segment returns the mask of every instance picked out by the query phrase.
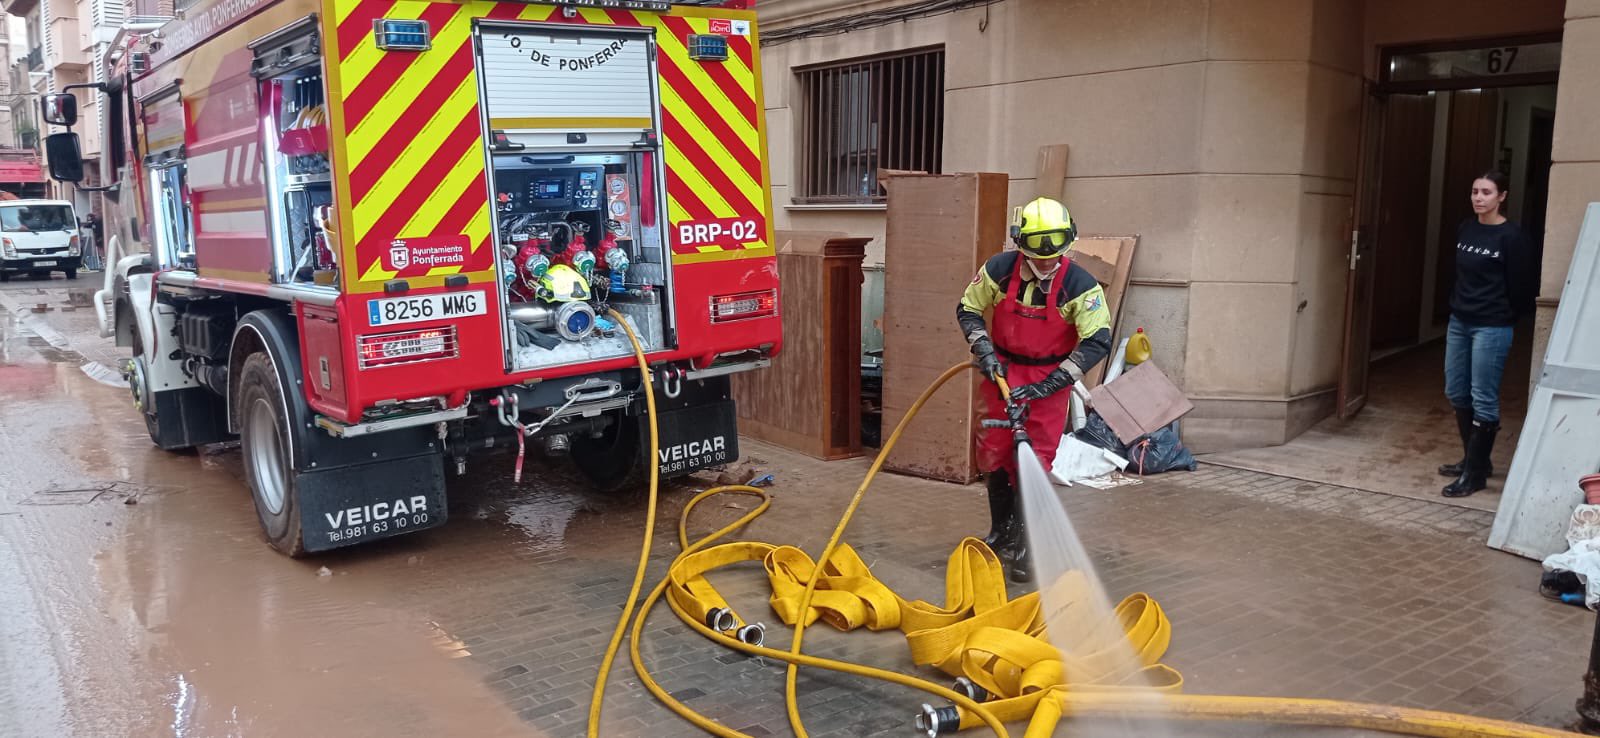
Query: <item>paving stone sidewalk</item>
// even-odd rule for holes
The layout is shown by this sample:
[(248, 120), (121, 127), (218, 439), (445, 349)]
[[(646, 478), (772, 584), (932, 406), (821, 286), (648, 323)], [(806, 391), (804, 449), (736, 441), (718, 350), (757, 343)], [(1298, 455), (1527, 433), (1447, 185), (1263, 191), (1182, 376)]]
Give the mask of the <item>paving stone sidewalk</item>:
[[(1160, 601), (1174, 622), (1174, 643), (1166, 661), (1186, 675), (1186, 692), (1333, 698), (1449, 710), (1555, 726), (1571, 723), (1594, 621), (1584, 609), (1544, 601), (1537, 593), (1538, 564), (1485, 548), (1487, 513), (1202, 464), (1199, 471), (1151, 478), (1143, 485), (1106, 491), (1065, 487), (1060, 494), (1114, 598), (1142, 590)], [(458, 531), (448, 547), (431, 547), (419, 594), (431, 601), (440, 627), (464, 642), (484, 675), (541, 735), (578, 735), (583, 729), (594, 671), (629, 586), (643, 518), (638, 504), (613, 499), (570, 503), (563, 479), (545, 478), (549, 492), (513, 499), (468, 475), (451, 508), (455, 526), (479, 525), (484, 531)], [(982, 486), (964, 487), (887, 474), (880, 477), (846, 536), (884, 581), (908, 597), (940, 600), (945, 559), (960, 538), (987, 528)], [(657, 679), (678, 699), (727, 725), (756, 736), (790, 734), (782, 705), (783, 668), (722, 651), (688, 631), (662, 606), (653, 616), (642, 651)], [(868, 466), (867, 460), (824, 463), (749, 440), (744, 451), (777, 475), (773, 509), (744, 533), (748, 538), (819, 547)], [(923, 695), (912, 690), (807, 670), (799, 689), (812, 735), (906, 735)], [(698, 735), (648, 695), (623, 657), (613, 672), (604, 723), (606, 735)], [(838, 633), (822, 626), (808, 631), (807, 652), (911, 671), (900, 633)], [(775, 624), (760, 568), (752, 565), (714, 579), (740, 613)], [(663, 494), (651, 584), (676, 550), (674, 526), (679, 508), (699, 486), (673, 486)], [(692, 526), (706, 532), (743, 512), (713, 505)], [(557, 522), (507, 526), (504, 521), (536, 518), (528, 507), (559, 511)], [(788, 632), (776, 626), (768, 644), (785, 648)]]

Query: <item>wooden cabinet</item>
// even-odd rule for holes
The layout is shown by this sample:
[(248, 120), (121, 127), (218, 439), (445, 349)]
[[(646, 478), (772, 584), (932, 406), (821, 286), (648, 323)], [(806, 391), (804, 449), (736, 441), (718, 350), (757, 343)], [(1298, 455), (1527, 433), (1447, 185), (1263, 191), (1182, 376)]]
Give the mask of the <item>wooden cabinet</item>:
[(861, 294), (863, 250), (870, 239), (831, 232), (778, 231), (776, 235), (780, 280), (780, 313), (783, 323), (783, 347), (770, 368), (734, 376), (732, 384), (739, 415), (741, 433), (826, 460), (861, 456)]

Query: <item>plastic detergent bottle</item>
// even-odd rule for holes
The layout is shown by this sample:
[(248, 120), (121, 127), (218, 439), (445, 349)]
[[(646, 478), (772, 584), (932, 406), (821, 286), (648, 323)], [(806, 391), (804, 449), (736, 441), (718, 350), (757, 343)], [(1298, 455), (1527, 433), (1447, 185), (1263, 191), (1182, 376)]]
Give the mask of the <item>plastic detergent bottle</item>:
[(1124, 356), (1125, 363), (1129, 366), (1138, 365), (1150, 359), (1152, 350), (1148, 337), (1141, 326), (1129, 339)]

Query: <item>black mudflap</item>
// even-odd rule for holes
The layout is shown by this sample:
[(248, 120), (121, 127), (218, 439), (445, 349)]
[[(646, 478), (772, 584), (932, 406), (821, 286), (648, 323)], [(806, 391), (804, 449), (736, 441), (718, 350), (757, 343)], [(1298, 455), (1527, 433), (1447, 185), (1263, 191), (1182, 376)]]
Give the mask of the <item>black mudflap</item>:
[(221, 397), (202, 387), (191, 387), (181, 389), (157, 392), (153, 396), (156, 419), (155, 440), (157, 446), (165, 450), (189, 449), (199, 445), (225, 442), (237, 438), (227, 429), (226, 404)]
[(435, 527), (444, 524), (447, 518), (442, 457), (436, 452), (421, 455), (298, 473), (296, 483), (305, 550), (314, 552), (358, 544)]
[(723, 400), (658, 412), (658, 436), (659, 448), (657, 461), (661, 478), (682, 476), (697, 470), (735, 462), (739, 457), (736, 408), (733, 400)]

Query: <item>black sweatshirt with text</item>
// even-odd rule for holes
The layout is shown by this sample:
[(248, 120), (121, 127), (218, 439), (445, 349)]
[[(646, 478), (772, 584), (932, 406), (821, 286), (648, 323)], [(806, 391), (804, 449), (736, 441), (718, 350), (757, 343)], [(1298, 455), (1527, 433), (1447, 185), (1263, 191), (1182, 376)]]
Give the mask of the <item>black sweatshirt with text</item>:
[(1533, 312), (1538, 289), (1539, 254), (1517, 224), (1507, 221), (1498, 225), (1485, 225), (1472, 216), (1459, 225), (1456, 252), (1456, 280), (1450, 304), (1452, 314), (1465, 323), (1481, 326), (1512, 326), (1522, 317)]

